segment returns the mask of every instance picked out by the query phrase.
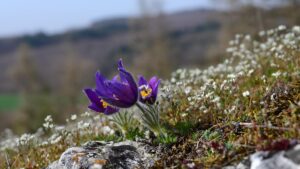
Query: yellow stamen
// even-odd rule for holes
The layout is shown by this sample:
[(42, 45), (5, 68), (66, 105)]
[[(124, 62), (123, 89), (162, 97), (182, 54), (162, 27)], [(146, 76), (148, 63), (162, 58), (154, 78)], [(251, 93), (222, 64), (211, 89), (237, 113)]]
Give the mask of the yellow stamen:
[(110, 106), (110, 104), (101, 99), (101, 101), (99, 102), (101, 102), (103, 107), (106, 108), (109, 106)]
[(145, 98), (151, 95), (152, 91), (152, 89), (148, 87), (149, 88), (143, 88), (140, 92), (140, 93), (143, 99), (144, 98)]

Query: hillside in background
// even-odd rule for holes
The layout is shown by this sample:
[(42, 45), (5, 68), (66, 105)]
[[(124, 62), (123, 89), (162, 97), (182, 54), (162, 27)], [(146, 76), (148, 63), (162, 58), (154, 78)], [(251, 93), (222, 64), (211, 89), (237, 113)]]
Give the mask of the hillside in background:
[[(96, 22), (86, 28), (76, 30), (72, 30), (61, 34), (53, 35), (49, 35), (42, 33), (38, 33), (34, 35), (23, 35), (25, 36), (6, 39), (0, 39), (0, 66), (3, 73), (0, 74), (0, 91), (12, 91), (16, 89), (9, 78), (10, 70), (14, 63), (18, 54), (18, 49), (20, 45), (25, 43), (30, 46), (30, 53), (33, 57), (43, 77), (47, 77), (47, 82), (53, 86), (57, 86), (57, 75), (63, 71), (65, 61), (68, 55), (77, 55), (71, 57), (76, 57), (95, 64), (94, 69), (100, 69), (103, 73), (108, 74), (112, 73), (112, 63), (121, 56), (130, 62), (135, 58), (139, 56), (139, 52), (134, 46), (138, 32), (140, 28), (136, 28), (135, 24), (140, 19), (128, 18), (122, 18)], [(212, 45), (216, 44), (218, 33), (222, 25), (221, 20), (221, 13), (216, 11), (198, 10), (193, 11), (188, 11), (165, 16), (165, 20), (167, 27), (166, 33), (172, 47), (177, 50), (172, 52), (172, 58), (177, 61), (176, 67), (201, 65), (208, 50)], [(149, 22), (155, 22), (155, 18), (151, 18)]]
[[(51, 88), (60, 86), (59, 81), (68, 61), (74, 59), (74, 64), (79, 63), (86, 66), (77, 67), (80, 69), (84, 69), (83, 74), (93, 72), (99, 68), (104, 74), (111, 75), (113, 62), (122, 56), (127, 63), (128, 62), (133, 70), (138, 67), (139, 63), (134, 60), (148, 52), (139, 48), (141, 43), (147, 48), (151, 42), (150, 36), (155, 36), (155, 32), (163, 32), (163, 40), (159, 39), (152, 42), (163, 41), (167, 41), (167, 45), (165, 51), (162, 55), (170, 55), (166, 62), (172, 64), (172, 68), (164, 74), (168, 74), (174, 69), (182, 67), (202, 67), (219, 61), (224, 55), (217, 52), (225, 49), (229, 40), (237, 33), (248, 33), (260, 31), (258, 23), (264, 22), (261, 26), (265, 29), (273, 27), (282, 24), (289, 26), (299, 23), (299, 18), (297, 14), (297, 10), (292, 7), (283, 7), (276, 9), (266, 10), (249, 7), (240, 11), (227, 11), (203, 10), (203, 9), (180, 12), (156, 17), (140, 18), (123, 18), (100, 21), (95, 22), (88, 27), (54, 35), (48, 35), (44, 33), (39, 33), (32, 35), (26, 35), (19, 37), (0, 39), (0, 65), (2, 73), (0, 75), (0, 92), (16, 91), (16, 86), (10, 77), (17, 57), (20, 53), (20, 44), (28, 44), (30, 48), (29, 52), (37, 66), (37, 68), (46, 84), (49, 84)], [(261, 16), (260, 21), (251, 13), (258, 12)], [(88, 82), (93, 79), (82, 79)], [(145, 26), (147, 30), (149, 32), (145, 34)], [(291, 14), (291, 10), (296, 13)], [(160, 71), (154, 73), (160, 74)]]

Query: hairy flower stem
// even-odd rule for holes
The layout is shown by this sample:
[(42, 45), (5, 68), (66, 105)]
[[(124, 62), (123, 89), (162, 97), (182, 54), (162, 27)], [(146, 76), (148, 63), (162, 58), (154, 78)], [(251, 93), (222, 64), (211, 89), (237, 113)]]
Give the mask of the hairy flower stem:
[(142, 124), (149, 129), (154, 133), (156, 137), (165, 137), (165, 132), (163, 132), (162, 128), (159, 122), (159, 113), (156, 108), (155, 108), (151, 105), (147, 105), (147, 107), (146, 107), (142, 105), (138, 102), (137, 101), (136, 105), (141, 111), (141, 116)]

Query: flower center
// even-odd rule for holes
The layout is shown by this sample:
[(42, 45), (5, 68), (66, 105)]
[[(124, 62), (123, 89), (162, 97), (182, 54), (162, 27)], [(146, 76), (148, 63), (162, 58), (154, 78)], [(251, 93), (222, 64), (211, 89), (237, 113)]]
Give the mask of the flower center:
[(100, 101), (102, 104), (103, 108), (108, 108), (106, 107), (110, 106), (110, 104), (106, 102), (102, 99)]
[(140, 94), (143, 99), (144, 99), (149, 96), (151, 95), (152, 91), (152, 89), (147, 85), (143, 85), (139, 87), (140, 91)]

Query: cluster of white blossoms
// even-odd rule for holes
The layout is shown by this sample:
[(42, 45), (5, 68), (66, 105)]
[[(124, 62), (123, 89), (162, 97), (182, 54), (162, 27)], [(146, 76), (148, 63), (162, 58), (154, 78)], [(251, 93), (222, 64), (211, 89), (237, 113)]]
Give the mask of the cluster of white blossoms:
[(35, 138), (34, 135), (25, 133), (26, 134), (21, 135), (21, 137), (17, 139), (17, 146), (22, 146), (30, 144)]
[(45, 119), (44, 121), (45, 121), (43, 125), (44, 128), (47, 129), (52, 129), (54, 127), (53, 120), (51, 116), (52, 115), (48, 115)]
[(79, 137), (91, 136), (92, 135), (96, 137), (101, 136), (112, 135), (116, 131), (111, 127), (112, 125), (107, 117), (99, 115), (93, 115), (92, 116), (90, 112), (86, 112), (78, 116), (74, 114), (70, 116), (69, 121), (68, 118), (65, 126), (61, 126), (54, 124), (54, 120), (52, 118), (49, 114), (45, 119), (42, 127), (38, 129), (36, 133), (30, 134), (25, 133), (19, 137), (9, 133), (4, 135), (12, 135), (10, 136), (6, 136), (0, 139), (0, 143), (1, 147), (0, 152), (8, 149), (18, 151), (19, 147), (30, 146), (34, 146), (36, 147), (41, 146), (45, 146), (54, 144), (58, 144), (62, 140), (70, 145), (75, 145)]
[[(294, 26), (291, 30), (282, 25), (277, 28), (266, 31), (261, 31), (258, 37), (253, 38), (249, 35), (236, 35), (234, 40), (230, 41), (227, 51), (229, 56), (224, 62), (215, 66), (211, 66), (204, 70), (198, 69), (179, 69), (173, 73), (171, 79), (163, 82), (161, 102), (165, 102), (162, 106), (166, 109), (175, 103), (183, 103), (182, 99), (186, 98), (187, 106), (182, 111), (184, 115), (192, 110), (204, 113), (208, 112), (210, 108), (219, 112), (228, 113), (239, 108), (235, 105), (242, 102), (242, 98), (246, 99), (252, 96), (252, 92), (248, 84), (255, 80), (267, 86), (272, 84), (276, 80), (283, 78), (289, 75), (300, 75), (300, 70), (295, 66), (291, 66), (295, 58), (300, 57), (295, 52), (300, 50), (299, 46), (300, 40), (300, 26)], [(228, 98), (232, 98), (235, 102), (228, 102)], [(256, 80), (257, 74), (260, 74), (259, 79)], [(269, 90), (268, 86), (265, 90)], [(246, 80), (247, 83), (242, 83)]]

